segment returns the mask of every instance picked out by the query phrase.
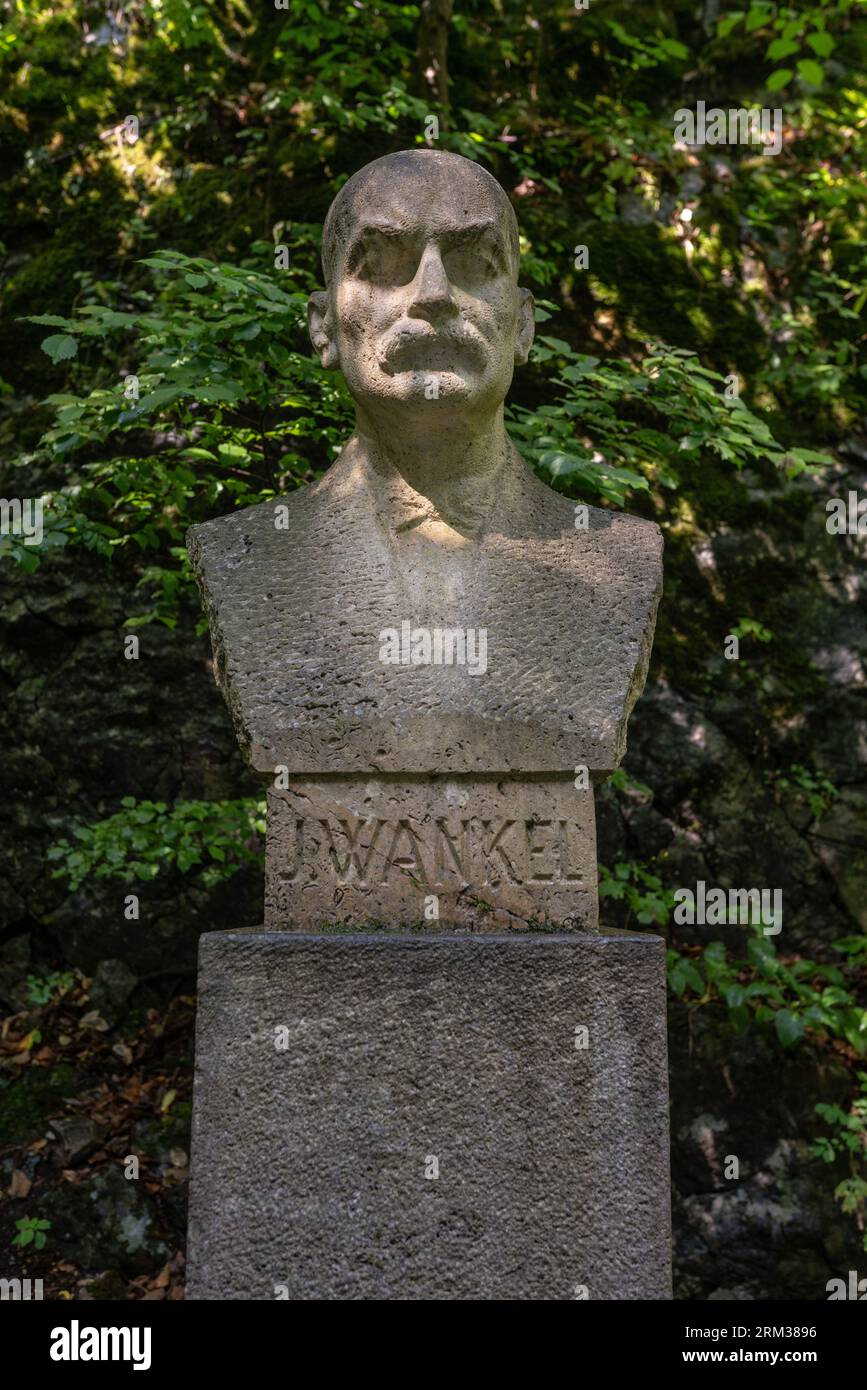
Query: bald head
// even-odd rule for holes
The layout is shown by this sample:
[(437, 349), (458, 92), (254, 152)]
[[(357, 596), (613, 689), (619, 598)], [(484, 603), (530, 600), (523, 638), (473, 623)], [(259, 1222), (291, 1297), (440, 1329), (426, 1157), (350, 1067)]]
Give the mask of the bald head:
[[(402, 429), (462, 418), (461, 429), (480, 428), (501, 411), (515, 365), (526, 361), (533, 336), (533, 300), (529, 291), (518, 287), (518, 229), (514, 212), (501, 186), (475, 163), (450, 153), (422, 149), (389, 155), (366, 165), (347, 182), (331, 205), (323, 231), (323, 264), (327, 289), (312, 293), (307, 311), (311, 337), (323, 367), (340, 367), (364, 420), (364, 428)], [(381, 424), (370, 424), (375, 413)]]
[(352, 252), (354, 240), (365, 231), (374, 213), (376, 223), (398, 232), (408, 230), (420, 211), (440, 209), (455, 225), (465, 224), (467, 232), (479, 231), (493, 222), (504, 242), (516, 282), (520, 257), (517, 220), (512, 205), (499, 183), (485, 170), (472, 161), (451, 152), (417, 149), (388, 154), (366, 165), (349, 179), (333, 200), (326, 217), (322, 239), (322, 262), (325, 282), (328, 287)]

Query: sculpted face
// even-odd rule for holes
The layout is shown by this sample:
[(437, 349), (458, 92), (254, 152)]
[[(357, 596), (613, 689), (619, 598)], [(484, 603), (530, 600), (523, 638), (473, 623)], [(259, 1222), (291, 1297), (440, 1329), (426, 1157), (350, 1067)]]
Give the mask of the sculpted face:
[(323, 260), (329, 289), (312, 295), (308, 312), (312, 340), (324, 366), (339, 366), (358, 405), (374, 416), (395, 407), (405, 416), (408, 402), (429, 421), (435, 411), (488, 414), (498, 410), (509, 388), (515, 364), (526, 361), (533, 335), (533, 301), (529, 291), (517, 288), (517, 226), (511, 205), (497, 182), (470, 161), (453, 154), (423, 150), (387, 156), (365, 167), (346, 184), (330, 208), (323, 235)]

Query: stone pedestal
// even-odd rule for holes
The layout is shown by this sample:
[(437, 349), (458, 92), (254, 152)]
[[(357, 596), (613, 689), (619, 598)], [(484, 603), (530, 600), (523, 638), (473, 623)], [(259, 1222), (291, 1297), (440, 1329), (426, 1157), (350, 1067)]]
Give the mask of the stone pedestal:
[(613, 932), (557, 934), (344, 933), (216, 932), (201, 938), (187, 1296), (196, 1299), (658, 1299), (670, 1297), (668, 1112), (663, 941), (650, 935)]

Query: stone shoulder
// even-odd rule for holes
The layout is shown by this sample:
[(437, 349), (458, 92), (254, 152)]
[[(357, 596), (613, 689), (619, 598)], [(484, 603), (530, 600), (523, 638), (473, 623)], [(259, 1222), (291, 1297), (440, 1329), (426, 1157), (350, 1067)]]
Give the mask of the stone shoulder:
[(309, 510), (314, 490), (312, 486), (306, 486), (292, 493), (244, 508), (191, 526), (186, 533), (187, 548), (194, 563), (198, 557), (227, 554), (238, 548), (244, 549), (244, 538), (254, 532), (259, 534), (274, 529), (275, 508), (279, 505), (288, 507), (290, 530), (293, 513), (299, 517)]
[[(633, 565), (638, 559), (650, 564), (661, 562), (663, 547), (663, 534), (657, 523), (628, 513), (587, 504), (579, 504), (555, 491), (528, 470), (526, 498), (540, 537), (564, 539), (583, 533), (591, 535), (597, 548), (614, 556), (621, 556)], [(576, 507), (580, 505), (586, 506), (587, 520), (586, 531), (575, 526)]]

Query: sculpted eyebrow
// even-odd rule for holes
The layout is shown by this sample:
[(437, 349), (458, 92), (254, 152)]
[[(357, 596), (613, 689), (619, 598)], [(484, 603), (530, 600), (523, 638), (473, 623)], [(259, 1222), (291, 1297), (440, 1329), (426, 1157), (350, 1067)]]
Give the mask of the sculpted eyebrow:
[(403, 227), (397, 224), (382, 221), (362, 223), (354, 232), (347, 249), (346, 256), (346, 263), (350, 266), (355, 265), (370, 241), (377, 236), (381, 236), (396, 240), (412, 240), (417, 234), (415, 229)]
[(449, 249), (459, 248), (476, 243), (480, 248), (490, 253), (504, 266), (508, 261), (507, 246), (500, 227), (496, 221), (486, 221), (465, 226), (448, 233), (443, 239), (445, 247)]
[[(384, 221), (367, 221), (355, 229), (346, 253), (346, 262), (349, 267), (355, 266), (369, 241), (378, 236), (386, 237), (391, 240), (412, 242), (419, 236), (418, 229)], [(492, 251), (504, 259), (506, 255), (506, 246), (499, 224), (494, 219), (485, 219), (480, 221), (466, 224), (446, 231), (442, 236), (442, 244), (449, 248), (462, 246), (477, 240), (482, 241)]]
[(488, 243), (492, 242), (498, 246), (503, 242), (498, 225), (494, 220), (486, 220), (474, 223), (466, 224), (447, 232), (443, 239), (451, 245), (460, 245), (472, 240), (483, 240)]

